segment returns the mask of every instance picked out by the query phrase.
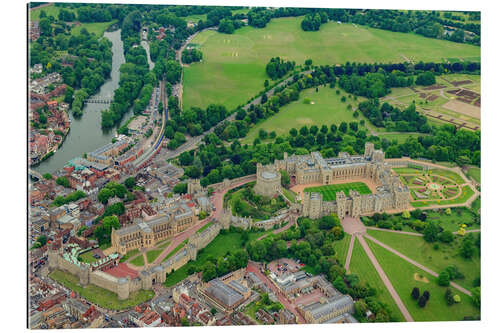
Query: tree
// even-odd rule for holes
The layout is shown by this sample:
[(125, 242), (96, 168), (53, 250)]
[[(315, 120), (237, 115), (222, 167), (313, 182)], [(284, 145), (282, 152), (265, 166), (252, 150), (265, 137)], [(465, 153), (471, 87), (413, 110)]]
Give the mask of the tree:
[(412, 298), (416, 300), (420, 297), (420, 292), (418, 287), (414, 287), (411, 293)]
[(125, 181), (124, 183), (125, 185), (128, 189), (132, 189), (136, 184), (136, 181), (134, 177), (128, 177)]
[(111, 189), (107, 188), (102, 188), (98, 193), (98, 199), (102, 204), (106, 204), (110, 198), (114, 196), (114, 193)]
[(346, 293), (347, 291), (347, 287), (345, 283), (343, 278), (340, 276), (339, 276), (334, 280), (333, 285), (336, 289), (342, 293)]
[(210, 311), (213, 316), (215, 316), (215, 315), (217, 312), (216, 308), (212, 307)]
[(452, 305), (455, 303), (453, 297), (452, 291), (448, 288), (447, 288), (444, 295), (447, 305), (451, 306)]
[(207, 261), (204, 265), (202, 269), (202, 277), (204, 282), (207, 282), (213, 279), (217, 276), (217, 272), (216, 267), (211, 261)]
[(428, 242), (435, 242), (438, 238), (439, 231), (439, 226), (434, 222), (429, 222), (424, 229), (424, 240)]
[(427, 299), (422, 295), (418, 300), (418, 304), (421, 308), (425, 307), (426, 303), (427, 303)]
[(460, 248), (459, 249), (459, 254), (464, 258), (469, 259), (473, 256), (475, 251), (474, 246), (472, 239), (468, 236), (462, 241), (462, 244)]
[(450, 282), (450, 278), (449, 273), (445, 270), (446, 271), (442, 271), (439, 275), (437, 281), (440, 286), (449, 286)]
[(67, 177), (61, 176), (56, 179), (56, 184), (63, 186), (67, 188), (71, 187), (70, 186), (69, 179), (68, 181)]
[(471, 290), (472, 296), (472, 301), (475, 307), (479, 308), (481, 307), (481, 294), (480, 287), (476, 287)]
[(222, 19), (219, 24), (218, 31), (219, 32), (228, 34), (232, 34), (234, 32), (235, 28), (233, 23), (234, 22), (229, 19)]
[(173, 189), (173, 192), (179, 194), (183, 194), (187, 193), (187, 183), (179, 183), (175, 185)]
[(451, 231), (447, 230), (439, 234), (439, 240), (442, 242), (446, 243), (450, 243), (453, 241), (454, 237), (453, 233)]
[(290, 177), (287, 171), (286, 170), (282, 170), (280, 171), (281, 175), (281, 185), (286, 188), (290, 183)]
[(410, 218), (410, 214), (409, 211), (405, 210), (404, 212), (403, 210), (402, 216), (404, 219), (408, 219)]
[(45, 173), (44, 175), (43, 173), (43, 178), (47, 180), (51, 180), (53, 178), (51, 174), (49, 173)]

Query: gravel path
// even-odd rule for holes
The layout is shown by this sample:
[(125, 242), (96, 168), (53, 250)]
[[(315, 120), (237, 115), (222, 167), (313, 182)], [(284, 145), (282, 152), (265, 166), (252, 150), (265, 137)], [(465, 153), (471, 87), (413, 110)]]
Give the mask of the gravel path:
[(351, 236), (350, 242), (346, 258), (346, 261), (344, 267), (347, 273), (349, 270), (349, 268), (352, 255), (355, 239), (355, 237), (353, 236)]

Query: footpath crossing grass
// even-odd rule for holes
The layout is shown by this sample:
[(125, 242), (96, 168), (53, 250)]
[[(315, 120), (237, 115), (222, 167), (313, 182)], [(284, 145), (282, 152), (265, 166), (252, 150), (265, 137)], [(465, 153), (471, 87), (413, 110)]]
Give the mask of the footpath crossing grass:
[(427, 243), (422, 237), (393, 233), (375, 230), (367, 230), (367, 233), (378, 240), (419, 263), (439, 273), (451, 265), (455, 265), (458, 269), (466, 277), (463, 279), (458, 279), (454, 282), (470, 290), (473, 288), (473, 280), (480, 276), (480, 258), (476, 253), (471, 260), (465, 259), (458, 254), (459, 249), (463, 239), (461, 236), (457, 236), (454, 241), (450, 244), (439, 243), (439, 250), (433, 249), (434, 243)]
[[(437, 279), (400, 258), (387, 250), (367, 239), (366, 241), (390, 280), (408, 310), (415, 321), (461, 321), (467, 316), (478, 316), (480, 312), (472, 303), (472, 298), (464, 294), (453, 288), (451, 288), (454, 295), (457, 294), (461, 297), (461, 303), (447, 306), (444, 295), (447, 287), (442, 287), (437, 284)], [(411, 296), (411, 292), (414, 287), (418, 287), (421, 293), (426, 290), (430, 292), (430, 297), (425, 307), (421, 308)], [(416, 281), (415, 277), (419, 278)]]
[(434, 39), (410, 33), (399, 33), (350, 24), (340, 24), (329, 22), (321, 26), (319, 31), (303, 31), (300, 26), (303, 17), (273, 19), (262, 29), (247, 26), (237, 30), (231, 35), (223, 34), (213, 31), (205, 31), (199, 34), (193, 39), (193, 43), (199, 44), (203, 53), (203, 61), (184, 68), (183, 108), (195, 106), (206, 108), (210, 103), (221, 103), (230, 109), (245, 102), (264, 88), (263, 81), (268, 78), (264, 68), (271, 58), (277, 56), (303, 64), (306, 59), (312, 59), (315, 65), (328, 65), (342, 64), (348, 61), (366, 63), (385, 62), (401, 62), (408, 58), (415, 62), (421, 61), (442, 61), (442, 58), (455, 57), (480, 57), (480, 47), (466, 44)]
[(354, 182), (352, 183), (340, 184), (326, 185), (322, 186), (305, 188), (304, 191), (307, 192), (313, 192), (322, 193), (324, 201), (332, 201), (336, 200), (336, 192), (342, 191), (348, 196), (351, 189), (358, 191), (360, 195), (367, 194), (371, 194), (372, 192), (365, 183), (359, 182)]
[(50, 278), (81, 295), (85, 299), (102, 307), (113, 310), (123, 310), (148, 301), (153, 298), (154, 292), (150, 290), (141, 290), (131, 293), (129, 298), (125, 300), (119, 300), (118, 295), (106, 289), (90, 284), (84, 287), (79, 285), (79, 279), (75, 276), (60, 270), (55, 270), (49, 274)]
[(386, 304), (391, 312), (392, 317), (397, 321), (404, 321), (404, 318), (391, 295), (389, 293), (383, 282), (357, 239), (356, 238), (354, 245), (350, 266), (349, 273), (358, 275), (360, 281), (369, 285), (377, 290), (376, 298), (381, 302)]

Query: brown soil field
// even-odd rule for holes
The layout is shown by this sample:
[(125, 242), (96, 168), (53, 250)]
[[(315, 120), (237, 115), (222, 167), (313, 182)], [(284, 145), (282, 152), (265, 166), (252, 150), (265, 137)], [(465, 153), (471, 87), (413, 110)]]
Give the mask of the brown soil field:
[(457, 100), (450, 100), (444, 104), (443, 103), (443, 107), (449, 110), (462, 114), (473, 117), (479, 119), (480, 119), (480, 108), (472, 105), (461, 102)]

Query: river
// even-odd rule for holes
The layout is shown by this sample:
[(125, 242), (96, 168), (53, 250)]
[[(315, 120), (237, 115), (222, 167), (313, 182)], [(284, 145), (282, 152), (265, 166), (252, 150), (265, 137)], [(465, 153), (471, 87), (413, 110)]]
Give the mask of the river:
[[(74, 118), (71, 112), (69, 112), (71, 121), (70, 131), (64, 142), (54, 155), (32, 168), (40, 173), (53, 172), (62, 168), (71, 159), (81, 156), (85, 153), (90, 152), (108, 143), (110, 143), (116, 130), (103, 131), (101, 127), (101, 111), (105, 109), (109, 108), (109, 104), (100, 104), (88, 103), (83, 110), (83, 116), (79, 119)], [(112, 64), (111, 79), (105, 82), (101, 87), (98, 93), (91, 97), (100, 97), (109, 98), (113, 96), (115, 90), (119, 85), (120, 67), (125, 61), (123, 46), (120, 36), (121, 31), (117, 30), (112, 32), (105, 32), (104, 36), (112, 42)], [(130, 111), (123, 116), (122, 123), (131, 117), (133, 113)]]

